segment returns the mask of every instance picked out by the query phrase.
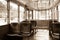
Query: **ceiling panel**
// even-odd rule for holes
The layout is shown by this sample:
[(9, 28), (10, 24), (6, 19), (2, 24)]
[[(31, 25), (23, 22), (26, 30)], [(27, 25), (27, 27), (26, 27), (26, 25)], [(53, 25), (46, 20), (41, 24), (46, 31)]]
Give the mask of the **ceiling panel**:
[[(25, 4), (29, 7), (35, 9), (47, 8), (48, 8), (52, 5), (53, 6), (52, 4), (55, 3), (53, 2), (57, 0), (17, 0)], [(54, 5), (55, 5), (56, 4), (54, 4)]]

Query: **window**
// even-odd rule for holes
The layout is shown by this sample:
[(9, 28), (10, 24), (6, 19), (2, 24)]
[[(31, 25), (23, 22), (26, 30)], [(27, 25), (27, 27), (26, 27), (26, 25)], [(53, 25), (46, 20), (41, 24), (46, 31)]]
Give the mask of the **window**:
[(60, 3), (58, 6), (58, 14), (59, 20), (58, 20), (60, 23)]
[(15, 4), (11, 2), (10, 3), (10, 23), (14, 22), (18, 22), (18, 6)]
[(53, 19), (52, 18), (52, 14), (51, 10), (47, 10), (47, 20)]
[(34, 9), (33, 14), (33, 20), (36, 20), (36, 11)]
[(46, 16), (47, 12), (45, 11), (33, 11), (33, 19), (36, 20), (47, 20), (47, 14)]
[(30, 14), (30, 20), (32, 20), (32, 12), (31, 10), (29, 16)]
[(7, 24), (7, 2), (4, 0), (0, 0), (0, 25), (4, 25)]
[(25, 18), (25, 11), (24, 7), (20, 6), (20, 22), (24, 20)]

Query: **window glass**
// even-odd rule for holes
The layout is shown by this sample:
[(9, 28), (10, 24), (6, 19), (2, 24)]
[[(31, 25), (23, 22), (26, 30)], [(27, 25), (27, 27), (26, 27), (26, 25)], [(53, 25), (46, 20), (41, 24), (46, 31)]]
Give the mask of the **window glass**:
[(0, 0), (0, 25), (4, 25), (7, 24), (7, 2), (4, 0)]
[(39, 15), (37, 14), (39, 14), (37, 10), (36, 13), (36, 20), (38, 20), (39, 16), (38, 18)]
[(46, 20), (55, 19), (56, 21), (57, 17), (57, 9), (55, 8), (51, 10), (41, 11), (33, 11), (33, 19), (36, 20)]
[(41, 11), (39, 11), (39, 20), (41, 20)]
[(11, 2), (10, 3), (10, 23), (14, 22), (18, 22), (18, 6), (15, 4)]
[(58, 13), (59, 15), (58, 14), (59, 20), (58, 20), (60, 23), (60, 3), (58, 6)]
[(20, 6), (20, 22), (24, 20), (25, 18), (25, 12), (26, 14), (24, 7)]
[(41, 11), (41, 20), (45, 20), (45, 11)]
[(46, 11), (33, 11), (33, 16), (34, 20), (46, 20), (47, 16), (46, 18)]
[(52, 17), (52, 13), (51, 10), (47, 10), (47, 20), (53, 19), (50, 17)]
[(33, 20), (36, 20), (36, 11), (34, 9), (33, 14)]
[(32, 11), (30, 11), (30, 19), (32, 19)]

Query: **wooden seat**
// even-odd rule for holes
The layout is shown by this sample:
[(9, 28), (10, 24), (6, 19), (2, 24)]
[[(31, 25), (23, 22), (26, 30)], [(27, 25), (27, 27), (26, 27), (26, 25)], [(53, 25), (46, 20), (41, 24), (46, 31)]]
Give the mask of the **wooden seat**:
[[(52, 32), (53, 26), (52, 28), (53, 24), (52, 26), (53, 21), (51, 20), (49, 20), (49, 35), (52, 36)], [(59, 21), (55, 20), (54, 19), (54, 23)]]
[(31, 23), (27, 22), (21, 22), (20, 25), (20, 33), (23, 35), (27, 34), (27, 35), (31, 33)]
[(58, 36), (56, 37), (59, 38), (60, 36), (60, 23), (58, 22), (54, 22), (56, 23), (52, 23), (52, 35), (54, 35), (51, 37), (55, 38), (53, 37), (54, 36)]
[(31, 20), (31, 22), (32, 26), (36, 26), (37, 24), (37, 22), (33, 20)]
[(9, 24), (9, 34), (15, 34), (16, 33), (16, 29), (18, 25), (18, 23), (13, 23)]
[(0, 39), (3, 39), (6, 34), (8, 33), (8, 28), (9, 30), (8, 25), (7, 23), (6, 25), (4, 25), (0, 26)]

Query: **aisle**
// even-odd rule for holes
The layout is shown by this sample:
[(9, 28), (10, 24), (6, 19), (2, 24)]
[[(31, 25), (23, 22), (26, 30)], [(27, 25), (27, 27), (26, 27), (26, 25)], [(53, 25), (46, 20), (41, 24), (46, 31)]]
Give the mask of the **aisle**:
[(33, 35), (32, 35), (29, 37), (23, 37), (25, 38), (17, 37), (9, 37), (8, 40), (51, 40), (49, 37), (49, 30), (47, 29), (37, 29), (37, 33)]
[[(49, 31), (46, 29), (38, 29), (36, 34), (30, 37), (29, 38), (29, 40), (49, 40)], [(25, 40), (28, 40), (28, 37), (27, 39)]]

